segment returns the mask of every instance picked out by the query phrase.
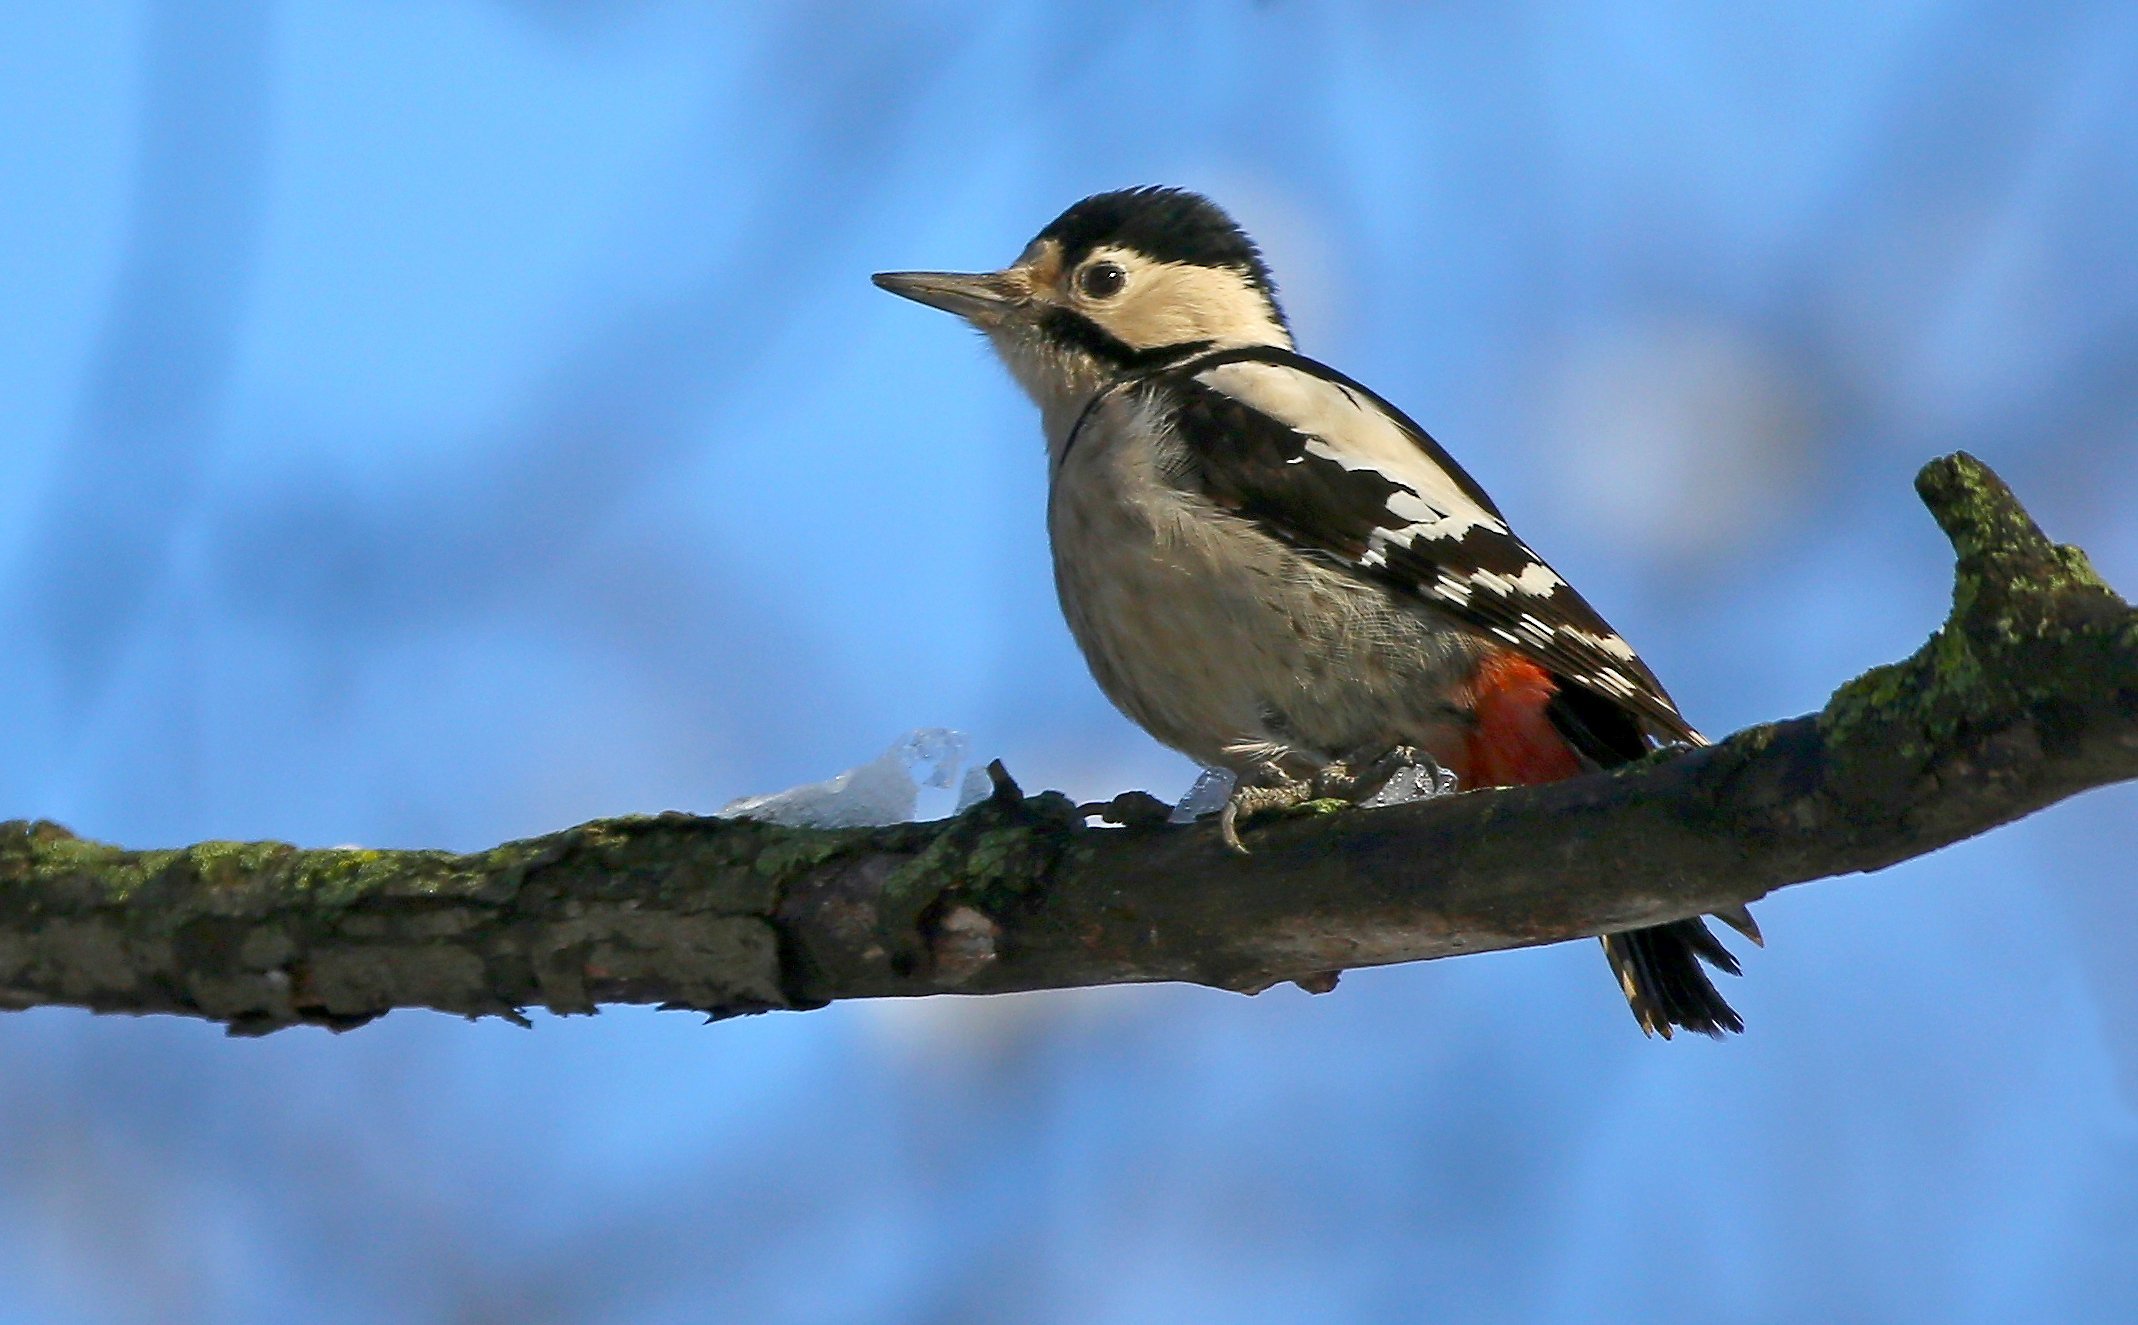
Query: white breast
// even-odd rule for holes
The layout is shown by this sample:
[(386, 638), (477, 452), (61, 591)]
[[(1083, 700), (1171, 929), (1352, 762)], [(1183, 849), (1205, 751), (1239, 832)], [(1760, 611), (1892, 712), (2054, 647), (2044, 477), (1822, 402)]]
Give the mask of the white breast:
[(1169, 477), (1169, 453), (1160, 418), (1135, 393), (1101, 403), (1085, 421), (1056, 472), (1048, 508), (1057, 586), (1069, 625), (1103, 690), (1128, 715), (1162, 741), (1204, 763), (1238, 768), (1267, 757), (1310, 768), (1386, 733), (1426, 745), (1447, 717), (1436, 702), (1444, 685), (1469, 666), (1463, 637), (1417, 605), (1400, 605), (1382, 589), (1326, 560), (1304, 556), (1246, 520), (1227, 514)]

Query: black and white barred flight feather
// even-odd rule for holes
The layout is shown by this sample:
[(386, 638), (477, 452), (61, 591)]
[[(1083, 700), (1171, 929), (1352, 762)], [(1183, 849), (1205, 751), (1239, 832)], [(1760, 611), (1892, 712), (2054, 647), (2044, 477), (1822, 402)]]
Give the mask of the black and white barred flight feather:
[(1196, 467), (1193, 482), (1218, 505), (1259, 523), (1275, 537), (1419, 597), (1542, 665), (1555, 676), (1633, 712), (1645, 734), (1665, 741), (1701, 742), (1651, 670), (1594, 609), (1516, 535), (1488, 496), (1427, 432), (1371, 390), (1323, 364), (1279, 346), (1247, 346), (1208, 351), (1130, 379), (1114, 389), (1149, 393)]

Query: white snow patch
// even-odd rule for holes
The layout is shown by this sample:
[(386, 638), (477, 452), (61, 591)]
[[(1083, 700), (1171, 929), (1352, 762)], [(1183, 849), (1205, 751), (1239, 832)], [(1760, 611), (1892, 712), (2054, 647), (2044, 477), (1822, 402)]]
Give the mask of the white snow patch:
[(1229, 770), (1206, 767), (1176, 805), (1170, 817), (1170, 822), (1177, 824), (1191, 823), (1201, 817), (1221, 811), (1228, 802), (1236, 784), (1235, 776)]
[[(793, 827), (826, 828), (877, 826), (913, 820), (923, 787), (951, 788), (967, 754), (969, 742), (963, 733), (947, 728), (922, 728), (898, 739), (880, 757), (829, 779), (763, 795), (743, 797), (729, 803), (718, 812), (721, 817), (746, 818)], [(982, 767), (969, 771), (957, 799), (958, 810), (985, 795), (991, 786)], [(979, 797), (972, 797), (977, 772)]]
[(1458, 789), (1458, 781), (1454, 773), (1428, 758), (1417, 764), (1407, 766), (1400, 770), (1383, 786), (1360, 804), (1367, 808), (1395, 805), (1452, 794)]
[(993, 781), (985, 766), (976, 763), (966, 770), (960, 783), (953, 813), (961, 813), (989, 797), (994, 792)]

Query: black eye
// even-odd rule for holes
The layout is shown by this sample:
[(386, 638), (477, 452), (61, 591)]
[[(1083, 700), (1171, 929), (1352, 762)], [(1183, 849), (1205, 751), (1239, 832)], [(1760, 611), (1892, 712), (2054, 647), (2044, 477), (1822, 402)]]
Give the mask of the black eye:
[(1086, 297), (1094, 299), (1107, 299), (1118, 293), (1126, 282), (1127, 274), (1123, 268), (1113, 262), (1099, 262), (1086, 267), (1081, 271), (1078, 281), (1080, 290)]

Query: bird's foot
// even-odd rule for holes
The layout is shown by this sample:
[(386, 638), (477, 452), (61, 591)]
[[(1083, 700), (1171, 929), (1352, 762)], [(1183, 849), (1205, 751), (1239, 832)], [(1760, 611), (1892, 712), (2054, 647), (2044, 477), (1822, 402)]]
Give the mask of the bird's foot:
[(1275, 810), (1292, 808), (1318, 798), (1315, 781), (1293, 778), (1271, 765), (1250, 779), (1243, 779), (1227, 800), (1219, 816), (1219, 831), (1225, 846), (1239, 854), (1250, 854), (1238, 835), (1238, 825), (1242, 820)]
[(1456, 777), (1424, 751), (1400, 745), (1361, 760), (1338, 760), (1323, 766), (1306, 779), (1294, 778), (1272, 765), (1241, 783), (1233, 792), (1220, 815), (1220, 836), (1228, 847), (1241, 854), (1249, 854), (1237, 833), (1241, 823), (1258, 815), (1326, 800), (1377, 807), (1447, 794), (1456, 790)]

